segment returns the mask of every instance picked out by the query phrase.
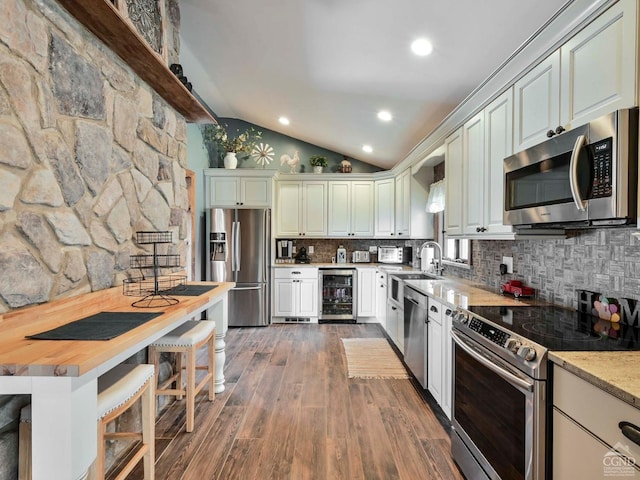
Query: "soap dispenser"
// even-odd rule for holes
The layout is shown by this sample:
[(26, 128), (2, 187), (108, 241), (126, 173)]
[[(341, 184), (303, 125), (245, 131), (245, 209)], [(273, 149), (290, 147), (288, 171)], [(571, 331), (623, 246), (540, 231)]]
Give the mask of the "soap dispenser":
[(339, 249), (338, 247), (337, 252), (336, 259), (337, 257), (337, 263), (346, 263), (346, 249), (342, 246), (344, 245), (339, 245)]

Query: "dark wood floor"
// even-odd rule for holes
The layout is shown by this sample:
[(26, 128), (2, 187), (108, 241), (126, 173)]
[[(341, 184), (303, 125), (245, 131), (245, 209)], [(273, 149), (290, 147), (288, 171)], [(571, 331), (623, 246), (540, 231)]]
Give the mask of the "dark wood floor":
[[(348, 379), (340, 337), (384, 337), (378, 324), (340, 325), (295, 324), (255, 328), (230, 329), (227, 336), (226, 391), (217, 395), (214, 402), (208, 402), (205, 390), (197, 397), (196, 430), (189, 434), (184, 432), (184, 408), (181, 401), (173, 404), (160, 414), (156, 427), (156, 476), (157, 480), (336, 479), (459, 479), (463, 478), (450, 458), (448, 434), (409, 380)], [(143, 478), (142, 469), (138, 467), (128, 478), (134, 480)]]

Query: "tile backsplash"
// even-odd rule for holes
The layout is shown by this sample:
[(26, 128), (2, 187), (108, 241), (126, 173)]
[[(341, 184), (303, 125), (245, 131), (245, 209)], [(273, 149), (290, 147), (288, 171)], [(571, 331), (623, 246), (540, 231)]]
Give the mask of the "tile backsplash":
[[(417, 258), (418, 249), (425, 240), (398, 240), (388, 239), (383, 240), (377, 239), (335, 239), (331, 238), (327, 239), (291, 239), (297, 250), (304, 246), (308, 250), (310, 245), (314, 247), (314, 253), (308, 255), (313, 263), (329, 263), (336, 254), (337, 249), (340, 245), (344, 246), (347, 252), (347, 261), (351, 261), (351, 252), (358, 250), (369, 250), (369, 246), (409, 246), (413, 247), (413, 258), (410, 264), (415, 268), (419, 268), (419, 261)], [(378, 259), (372, 255), (371, 260), (374, 262)]]
[[(631, 235), (639, 230), (634, 227), (570, 231), (565, 240), (531, 240), (497, 241), (484, 240), (472, 241), (472, 267), (468, 270), (448, 266), (444, 274), (456, 276), (497, 288), (501, 282), (512, 279), (520, 280), (538, 290), (538, 298), (556, 304), (576, 308), (576, 290), (590, 290), (617, 297), (640, 299), (640, 239)], [(513, 257), (514, 273), (501, 276), (498, 268), (504, 255)]]

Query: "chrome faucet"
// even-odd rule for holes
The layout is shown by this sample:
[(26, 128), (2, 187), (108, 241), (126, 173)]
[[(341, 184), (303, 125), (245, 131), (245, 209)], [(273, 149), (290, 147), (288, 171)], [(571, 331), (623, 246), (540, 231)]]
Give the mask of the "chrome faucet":
[(423, 249), (427, 247), (435, 247), (436, 253), (436, 258), (432, 259), (432, 264), (434, 267), (435, 274), (439, 276), (443, 275), (444, 267), (442, 263), (443, 256), (442, 249), (438, 242), (432, 241), (426, 241), (421, 245), (418, 253), (418, 257), (421, 258)]

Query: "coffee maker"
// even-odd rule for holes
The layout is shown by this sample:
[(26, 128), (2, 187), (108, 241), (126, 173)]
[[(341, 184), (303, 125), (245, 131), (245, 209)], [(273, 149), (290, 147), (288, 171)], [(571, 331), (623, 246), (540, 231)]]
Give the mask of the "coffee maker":
[(298, 252), (295, 257), (295, 263), (302, 264), (309, 264), (311, 261), (307, 254), (307, 251), (305, 247), (300, 247), (299, 251)]

